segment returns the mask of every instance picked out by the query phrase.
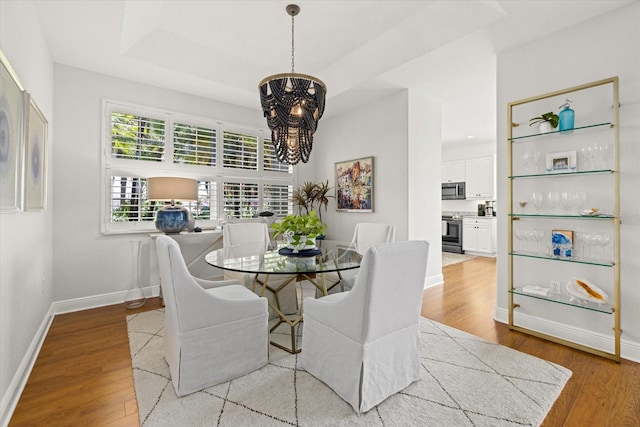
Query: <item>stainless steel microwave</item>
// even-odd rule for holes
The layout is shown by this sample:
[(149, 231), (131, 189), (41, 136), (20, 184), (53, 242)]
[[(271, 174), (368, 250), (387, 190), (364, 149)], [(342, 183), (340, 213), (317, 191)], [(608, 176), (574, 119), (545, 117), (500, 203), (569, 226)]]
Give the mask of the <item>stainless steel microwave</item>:
[(442, 200), (462, 200), (466, 199), (465, 186), (465, 182), (449, 182), (447, 183), (442, 183)]

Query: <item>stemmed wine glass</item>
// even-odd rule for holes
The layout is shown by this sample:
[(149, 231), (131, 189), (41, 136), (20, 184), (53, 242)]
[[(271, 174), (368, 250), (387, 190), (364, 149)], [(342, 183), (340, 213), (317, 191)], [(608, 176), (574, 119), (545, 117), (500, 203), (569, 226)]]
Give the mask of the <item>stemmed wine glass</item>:
[(587, 205), (587, 202), (588, 198), (586, 192), (582, 191), (583, 192), (579, 192), (575, 193), (576, 198), (577, 208), (581, 211), (585, 209)]
[(552, 191), (548, 193), (547, 199), (550, 209), (553, 210), (557, 207), (560, 199), (560, 194), (556, 191)]
[(595, 237), (595, 243), (602, 248), (602, 260), (604, 260), (605, 254), (604, 256), (605, 248), (610, 242), (611, 238), (610, 234), (604, 233), (597, 233)]
[[(597, 233), (591, 232), (586, 232), (585, 235), (584, 243), (589, 247), (594, 246), (597, 244)], [(589, 257), (587, 258), (594, 259), (592, 255), (591, 254), (591, 249), (589, 249)]]
[(544, 237), (545, 233), (544, 230), (536, 229), (532, 231), (533, 235), (533, 236), (536, 241), (536, 252), (537, 254), (541, 254), (539, 247), (540, 243)]
[(532, 201), (536, 210), (538, 213), (543, 204), (543, 196), (541, 192), (533, 192), (532, 197)]
[(568, 192), (562, 192), (560, 196), (561, 202), (561, 204), (564, 210), (569, 211), (570, 211), (573, 204), (574, 198), (574, 193)]
[(529, 151), (525, 151), (522, 155), (522, 161), (524, 168), (525, 173), (529, 174), (530, 170), (530, 166), (532, 159), (532, 153)]
[(523, 230), (518, 227), (515, 227), (514, 232), (515, 236), (518, 241), (518, 251), (520, 252), (524, 252), (523, 247), (522, 241), (523, 239)]

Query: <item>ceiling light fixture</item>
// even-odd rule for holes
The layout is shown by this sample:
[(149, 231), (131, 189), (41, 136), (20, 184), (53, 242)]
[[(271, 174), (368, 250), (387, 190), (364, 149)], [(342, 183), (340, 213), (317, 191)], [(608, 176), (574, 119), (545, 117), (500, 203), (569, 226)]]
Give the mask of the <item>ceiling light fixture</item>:
[(297, 164), (301, 159), (304, 164), (308, 161), (313, 143), (313, 135), (317, 128), (317, 124), (325, 109), (326, 86), (321, 80), (310, 75), (295, 73), (294, 64), (294, 17), (300, 12), (299, 5), (291, 4), (285, 7), (287, 12), (291, 17), (291, 73), (281, 73), (264, 78), (259, 84), (261, 102), (262, 108), (272, 135), (272, 141), (278, 161), (293, 165)]

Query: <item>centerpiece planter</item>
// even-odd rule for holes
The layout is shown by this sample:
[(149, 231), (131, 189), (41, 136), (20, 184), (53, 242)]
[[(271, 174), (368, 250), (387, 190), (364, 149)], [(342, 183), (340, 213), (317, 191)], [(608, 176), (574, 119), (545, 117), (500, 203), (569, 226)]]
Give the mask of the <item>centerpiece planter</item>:
[(316, 240), (317, 236), (324, 234), (327, 228), (316, 215), (315, 211), (311, 211), (308, 215), (288, 215), (278, 222), (274, 223), (271, 227), (274, 232), (274, 237), (281, 235), (284, 237), (287, 247), (295, 253), (306, 250), (316, 249)]
[(295, 251), (298, 251), (316, 248), (316, 237), (310, 237), (306, 235), (295, 235), (292, 230), (287, 230), (283, 235), (287, 243), (287, 247)]

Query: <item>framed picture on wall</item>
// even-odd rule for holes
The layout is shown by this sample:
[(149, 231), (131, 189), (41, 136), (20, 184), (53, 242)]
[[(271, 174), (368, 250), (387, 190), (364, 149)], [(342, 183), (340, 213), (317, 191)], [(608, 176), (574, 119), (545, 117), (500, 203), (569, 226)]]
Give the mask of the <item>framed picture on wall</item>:
[(0, 51), (0, 179), (0, 212), (4, 213), (19, 212), (22, 208), (22, 171), (21, 167), (24, 125), (24, 92), (15, 74), (5, 56)]
[(336, 197), (337, 211), (356, 212), (373, 212), (373, 156), (358, 159), (339, 162), (335, 163)]
[(24, 175), (25, 199), (25, 210), (46, 209), (46, 153), (47, 121), (35, 102), (27, 93), (25, 99), (25, 136), (25, 152)]

